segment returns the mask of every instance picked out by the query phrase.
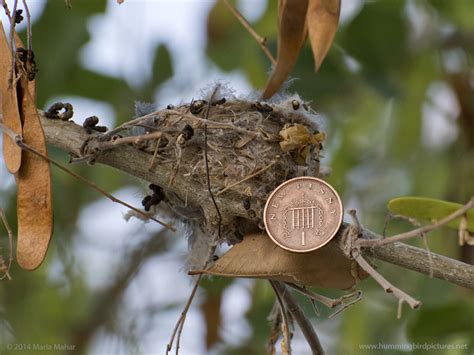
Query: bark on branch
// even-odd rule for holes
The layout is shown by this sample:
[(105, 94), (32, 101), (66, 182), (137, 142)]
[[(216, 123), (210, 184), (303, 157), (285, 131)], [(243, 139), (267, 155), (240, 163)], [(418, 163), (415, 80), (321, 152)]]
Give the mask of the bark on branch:
[[(362, 249), (363, 255), (391, 263), (427, 275), (432, 271), (434, 277), (474, 290), (474, 266), (446, 257), (431, 252), (433, 263), (429, 262), (428, 251), (401, 243), (393, 243)], [(110, 166), (159, 186), (165, 186), (179, 196), (186, 192), (187, 204), (202, 208), (204, 212), (214, 209), (208, 195), (201, 193), (189, 185), (189, 181), (178, 175), (174, 177), (173, 184), (169, 186), (170, 178), (174, 169), (161, 166), (150, 167), (151, 156), (128, 145), (122, 145), (113, 149), (102, 152), (97, 156), (96, 162)], [(48, 144), (79, 157), (83, 144), (92, 136), (87, 134), (83, 127), (74, 123), (48, 119), (41, 117), (42, 122)], [(215, 197), (221, 210), (225, 210), (225, 215), (248, 218), (248, 215), (242, 204), (242, 197), (234, 192), (226, 192)], [(378, 234), (363, 228), (362, 237), (369, 239), (380, 238)]]

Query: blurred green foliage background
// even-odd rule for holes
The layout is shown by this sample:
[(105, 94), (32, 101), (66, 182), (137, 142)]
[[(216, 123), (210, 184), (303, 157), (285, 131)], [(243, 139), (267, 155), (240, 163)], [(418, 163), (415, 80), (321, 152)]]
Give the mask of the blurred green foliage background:
[[(333, 47), (318, 73), (313, 73), (313, 61), (309, 44), (304, 47), (287, 90), (299, 93), (321, 115), (328, 133), (323, 164), (331, 166), (333, 171), (329, 181), (339, 192), (347, 207), (356, 208), (364, 226), (381, 233), (388, 199), (402, 195), (417, 195), (464, 202), (474, 193), (474, 74), (472, 65), (474, 42), (474, 3), (470, 0), (390, 0), (368, 1), (342, 0), (351, 10), (342, 19)], [(12, 265), (13, 281), (0, 281), (0, 354), (22, 354), (37, 353), (27, 348), (8, 350), (5, 344), (73, 344), (81, 354), (162, 354), (189, 289), (184, 270), (185, 239), (151, 228), (132, 231), (122, 244), (111, 246), (99, 240), (114, 230), (105, 225), (93, 235), (99, 244), (79, 253), (78, 246), (85, 242), (82, 225), (100, 225), (95, 216), (84, 218), (84, 209), (99, 202), (102, 209), (114, 209), (93, 191), (53, 168), (55, 231), (47, 260), (39, 270), (29, 273)], [(142, 53), (146, 78), (137, 84), (125, 78), (91, 69), (80, 60), (82, 51), (95, 32), (91, 20), (115, 11), (127, 12), (133, 0), (128, 0), (117, 10), (115, 1), (96, 0), (72, 1), (72, 9), (66, 8), (63, 1), (48, 1), (33, 26), (34, 47), (40, 71), (37, 81), (38, 107), (43, 108), (56, 97), (82, 97), (111, 105), (119, 123), (133, 117), (134, 100), (152, 102), (170, 87), (187, 87), (188, 73), (177, 72), (176, 53), (171, 51), (169, 42), (152, 42), (153, 53)], [(370, 280), (360, 283), (365, 299), (338, 317), (328, 320), (329, 310), (322, 309), (320, 317), (316, 317), (309, 303), (301, 297), (301, 302), (330, 354), (379, 354), (381, 350), (362, 350), (360, 344), (398, 344), (407, 343), (466, 344), (466, 349), (439, 351), (444, 354), (471, 354), (474, 350), (474, 305), (472, 292), (395, 266), (379, 263), (379, 271), (396, 285), (424, 303), (416, 312), (405, 307), (401, 321), (396, 319), (396, 300)], [(266, 318), (274, 302), (274, 296), (268, 284), (262, 281), (241, 281), (213, 279), (203, 282), (191, 316), (197, 320), (184, 328), (182, 354), (262, 354), (270, 332)], [(257, 44), (222, 3), (195, 1), (211, 11), (194, 19), (207, 31), (200, 52), (183, 52), (182, 56), (204, 56), (205, 62), (204, 77), (215, 78), (220, 73), (235, 73), (253, 89), (262, 89), (271, 66)], [(83, 165), (72, 168), (112, 193), (137, 186), (132, 195), (140, 202), (141, 183), (109, 168)], [(473, 248), (459, 248), (455, 232), (444, 229), (429, 236), (430, 250), (473, 263)], [(223, 303), (239, 284), (238, 292), (249, 302), (242, 314), (246, 331), (235, 337), (229, 332)], [(258, 33), (266, 37), (271, 51), (276, 52), (276, 1), (264, 2), (265, 11), (251, 22)], [(142, 295), (150, 294), (158, 299), (163, 288), (146, 290), (153, 279), (182, 280), (186, 286), (175, 290), (178, 298), (134, 308)], [(2, 204), (15, 230), (15, 189), (11, 183), (4, 183), (1, 190)], [(176, 261), (170, 267), (143, 274), (144, 266), (154, 258)], [(154, 21), (154, 14), (144, 10), (139, 17), (130, 18), (131, 27), (140, 28), (142, 22)], [(91, 262), (101, 282), (91, 286), (85, 270)], [(101, 264), (99, 251), (110, 250), (118, 256), (112, 263)], [(298, 332), (294, 344), (296, 354), (305, 354), (309, 350)], [(390, 234), (411, 227), (405, 221), (395, 221), (390, 224)], [(127, 25), (112, 30), (127, 43)], [(51, 148), (53, 158), (68, 162), (66, 155)], [(127, 67), (127, 54), (123, 53), (114, 59)], [(7, 254), (5, 233), (2, 229), (3, 256)], [(326, 295), (337, 296), (342, 292), (316, 290)], [(171, 0), (157, 2), (166, 12)], [(174, 90), (174, 103), (180, 102), (179, 90)], [(168, 314), (171, 321), (158, 321), (163, 314)], [(187, 22), (175, 24), (186, 32)], [(426, 350), (413, 350), (413, 354), (427, 354)], [(182, 1), (181, 6), (191, 6), (191, 2)], [(148, 1), (137, 1), (138, 6), (144, 6)], [(122, 217), (119, 211), (114, 216), (119, 221)], [(385, 350), (386, 354), (403, 351)]]

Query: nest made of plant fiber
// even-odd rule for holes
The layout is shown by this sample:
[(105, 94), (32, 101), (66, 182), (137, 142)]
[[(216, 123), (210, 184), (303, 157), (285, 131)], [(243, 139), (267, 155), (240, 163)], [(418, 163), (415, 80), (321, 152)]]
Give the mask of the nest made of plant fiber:
[(259, 199), (264, 198), (281, 182), (298, 174), (298, 166), (305, 165), (307, 146), (312, 143), (317, 144), (319, 150), (324, 137), (316, 120), (305, 104), (295, 99), (273, 104), (240, 100), (225, 101), (221, 99), (210, 104), (208, 113), (208, 103), (204, 100), (198, 100), (176, 107), (169, 105), (167, 109), (159, 112), (140, 125), (148, 132), (159, 130), (163, 134), (158, 142), (149, 142), (141, 149), (156, 155), (155, 165), (172, 164), (175, 171), (170, 178), (170, 186), (177, 174), (187, 177), (194, 188), (198, 187), (207, 191), (207, 174), (204, 156), (204, 124), (207, 124), (207, 135), (209, 174), (212, 190), (216, 194), (232, 191)]
[[(215, 212), (208, 190), (207, 179), (209, 175), (211, 190), (221, 208), (220, 239), (234, 245), (246, 233), (239, 230), (243, 225), (263, 229), (262, 216), (266, 198), (282, 182), (294, 177), (304, 175), (309, 160), (317, 161), (317, 169), (311, 173), (316, 177), (319, 172), (319, 155), (325, 135), (321, 130), (317, 117), (299, 97), (295, 96), (272, 102), (262, 102), (232, 98), (223, 99), (218, 97), (210, 104), (203, 99), (176, 106), (170, 105), (165, 109), (152, 112), (134, 120), (129, 134), (138, 135), (161, 133), (157, 140), (144, 140), (137, 147), (153, 156), (152, 163), (168, 174), (170, 179), (162, 187), (165, 197), (156, 210), (158, 214), (164, 210), (188, 226), (188, 235), (202, 233), (205, 247), (214, 239), (208, 237), (216, 234), (216, 221), (210, 219), (205, 210), (211, 213)], [(230, 215), (229, 209), (218, 200), (226, 194), (234, 194), (247, 210), (246, 203), (250, 206), (246, 217)], [(203, 198), (188, 204), (187, 193), (172, 188), (177, 178)], [(205, 124), (207, 128), (207, 152), (208, 170), (205, 159)], [(190, 238), (191, 246), (196, 238)], [(137, 110), (141, 116), (143, 111)]]

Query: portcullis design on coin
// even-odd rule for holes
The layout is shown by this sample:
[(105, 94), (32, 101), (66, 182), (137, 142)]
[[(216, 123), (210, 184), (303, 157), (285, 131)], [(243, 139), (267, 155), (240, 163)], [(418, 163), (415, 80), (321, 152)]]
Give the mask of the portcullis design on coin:
[(276, 244), (285, 249), (294, 252), (309, 252), (322, 247), (330, 241), (336, 234), (342, 222), (343, 214), (343, 207), (339, 196), (332, 186), (320, 179), (311, 177), (299, 177), (287, 181), (276, 188), (268, 198), (264, 211), (264, 221), (267, 233)]

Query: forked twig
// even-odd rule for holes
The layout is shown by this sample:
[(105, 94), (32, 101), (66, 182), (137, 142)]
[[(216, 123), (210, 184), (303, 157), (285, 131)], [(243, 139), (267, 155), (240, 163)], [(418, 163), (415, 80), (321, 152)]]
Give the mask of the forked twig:
[[(397, 317), (401, 317), (401, 309), (403, 302), (408, 303), (412, 309), (418, 309), (422, 302), (416, 300), (412, 297), (393, 285), (379, 273), (363, 258), (359, 244), (359, 242), (368, 241), (364, 239), (356, 239), (363, 229), (355, 210), (350, 210), (349, 213), (353, 219), (354, 225), (349, 227), (349, 234), (347, 240), (350, 250), (350, 256), (383, 288), (385, 292), (393, 294), (399, 301), (399, 304), (397, 313)], [(383, 241), (388, 239), (377, 239)], [(419, 235), (420, 232), (414, 235), (415, 236)]]
[[(363, 269), (385, 290), (385, 292), (393, 294), (397, 298), (399, 299), (399, 302), (405, 302), (409, 304), (412, 309), (418, 309), (422, 302), (416, 300), (398, 288), (393, 285), (388, 281), (371, 266), (362, 256), (359, 250), (355, 249), (352, 252), (352, 256)], [(397, 312), (397, 316), (401, 314), (400, 310)]]
[(273, 66), (277, 64), (275, 59), (269, 50), (266, 45), (266, 38), (261, 36), (253, 29), (249, 23), (241, 13), (227, 0), (223, 0), (224, 3), (233, 14), (257, 42), (263, 51), (270, 61)]
[(303, 312), (290, 292), (285, 285), (280, 282), (275, 281), (275, 287), (277, 287), (284, 300), (288, 310), (291, 314), (294, 319), (298, 324), (302, 332), (312, 351), (312, 355), (320, 355), (324, 354), (324, 352), (318, 337), (315, 331), (310, 322)]
[[(331, 318), (339, 314), (356, 303), (362, 299), (362, 291), (356, 291), (342, 296), (336, 299), (329, 298), (319, 294), (313, 292), (305, 288), (295, 284), (291, 283), (284, 283), (312, 300), (317, 301), (321, 303), (327, 307), (332, 309), (340, 305), (342, 306), (331, 314), (328, 318)], [(344, 301), (350, 298), (350, 301), (346, 303)]]
[(175, 326), (170, 339), (169, 343), (167, 344), (166, 353), (168, 355), (172, 348), (174, 341), (176, 335), (178, 335), (177, 339), (176, 350), (176, 354), (180, 353), (179, 352), (180, 339), (182, 331), (188, 311), (191, 305), (194, 298), (202, 277), (202, 274), (197, 277), (196, 282), (194, 286), (182, 312)]

